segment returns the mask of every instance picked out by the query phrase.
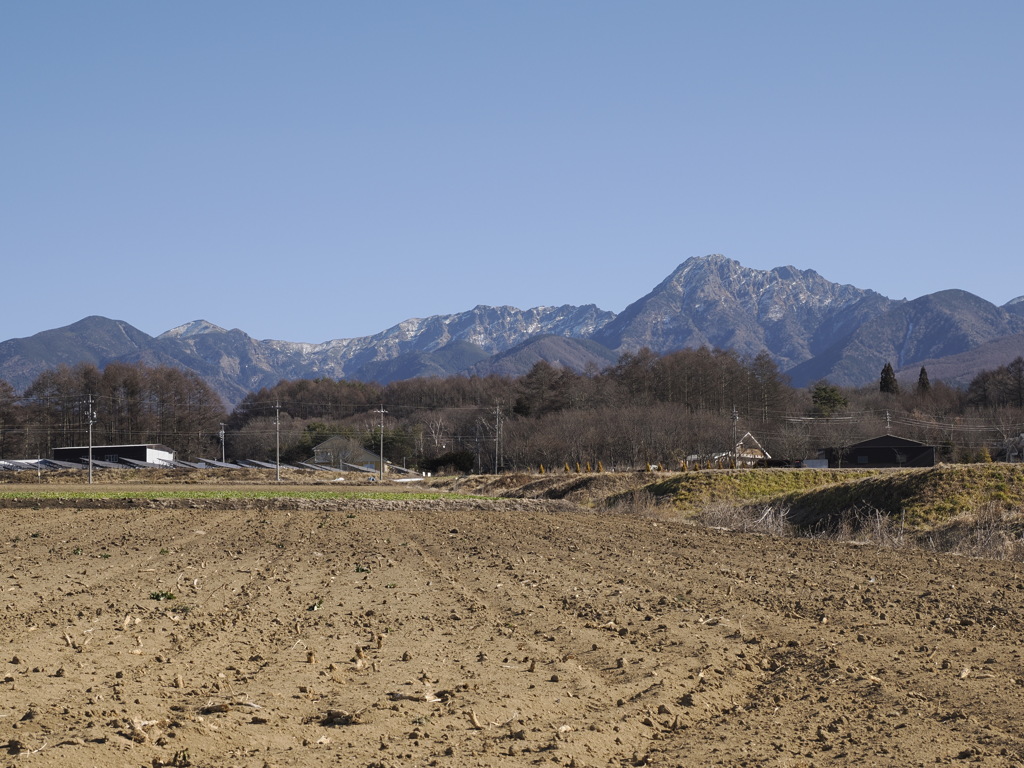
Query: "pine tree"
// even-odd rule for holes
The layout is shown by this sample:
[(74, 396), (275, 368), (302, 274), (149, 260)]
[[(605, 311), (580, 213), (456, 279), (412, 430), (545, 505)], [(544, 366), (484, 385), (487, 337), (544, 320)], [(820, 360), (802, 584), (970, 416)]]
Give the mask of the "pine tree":
[(816, 412), (823, 416), (830, 416), (848, 407), (848, 400), (836, 386), (830, 384), (825, 380), (821, 380), (812, 386), (811, 393), (811, 398)]
[(899, 390), (899, 386), (893, 369), (890, 363), (888, 361), (883, 368), (880, 376), (879, 391), (883, 393), (892, 394), (898, 394)]
[(922, 366), (920, 370), (916, 391), (919, 396), (927, 395), (930, 391), (930, 383), (926, 369)]

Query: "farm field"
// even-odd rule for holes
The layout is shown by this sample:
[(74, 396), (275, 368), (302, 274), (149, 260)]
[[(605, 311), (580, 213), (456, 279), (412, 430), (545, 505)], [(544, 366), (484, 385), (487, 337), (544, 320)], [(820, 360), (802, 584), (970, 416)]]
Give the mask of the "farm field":
[[(700, 528), (681, 520), (592, 509), (563, 500), (458, 497), (425, 487), (337, 488), (306, 486), (171, 486), (60, 486), (60, 494), (0, 501), (0, 765), (20, 766), (536, 766), (680, 766), (972, 765), (1024, 766), (1024, 570), (1020, 563)], [(0, 485), (0, 492), (30, 491), (20, 485)]]

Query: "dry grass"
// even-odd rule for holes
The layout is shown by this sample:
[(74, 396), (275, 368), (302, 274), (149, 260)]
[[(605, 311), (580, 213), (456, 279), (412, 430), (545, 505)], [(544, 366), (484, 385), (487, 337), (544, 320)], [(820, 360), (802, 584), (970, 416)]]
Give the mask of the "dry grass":
[(989, 502), (970, 512), (961, 514), (952, 520), (931, 530), (917, 534), (915, 540), (920, 547), (937, 552), (949, 552), (970, 557), (1021, 562), (1024, 558), (1024, 518), (1020, 509), (1008, 509), (999, 502)]
[(841, 515), (837, 524), (811, 530), (795, 525), (790, 518), (790, 510), (779, 504), (746, 505), (720, 501), (708, 503), (688, 520), (703, 527), (747, 533), (758, 533), (781, 537), (826, 539), (838, 543), (865, 545), (888, 549), (904, 549), (922, 552), (954, 554), (974, 558), (1007, 561), (1024, 562), (1024, 515), (1019, 511), (1009, 511), (997, 503), (988, 504), (971, 513), (965, 513), (939, 526), (926, 530), (916, 529), (908, 525), (904, 516), (894, 517), (879, 509), (867, 507), (849, 509)]
[(647, 519), (666, 519), (671, 513), (671, 508), (659, 501), (658, 497), (643, 488), (636, 488), (624, 493), (618, 494), (607, 502), (605, 509), (616, 513), (631, 515)]
[(780, 504), (742, 505), (726, 501), (715, 501), (704, 505), (692, 519), (696, 523), (705, 527), (732, 530), (747, 533), (760, 533), (776, 536), (796, 536), (796, 529), (789, 520), (789, 509)]

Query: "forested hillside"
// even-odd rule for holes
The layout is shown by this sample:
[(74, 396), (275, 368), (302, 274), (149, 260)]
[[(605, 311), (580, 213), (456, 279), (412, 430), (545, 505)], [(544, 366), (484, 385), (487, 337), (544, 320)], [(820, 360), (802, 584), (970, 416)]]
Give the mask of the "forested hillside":
[(606, 370), (578, 373), (538, 361), (526, 376), (424, 377), (382, 385), (325, 378), (288, 380), (250, 394), (229, 414), (218, 397), (197, 375), (170, 367), (112, 364), (101, 371), (90, 363), (43, 372), (21, 395), (0, 381), (0, 458), (48, 457), (53, 447), (87, 444), (91, 418), (94, 444), (163, 443), (187, 460), (220, 456), (222, 446), (227, 458), (275, 460), (279, 446), (283, 462), (311, 460), (315, 446), (335, 436), (356, 447), (379, 451), (382, 437), (387, 460), (431, 472), (453, 467), (465, 471), (626, 469), (656, 465), (676, 469), (687, 456), (704, 466), (749, 432), (775, 459), (793, 461), (815, 456), (820, 448), (839, 448), (886, 432), (936, 445), (942, 461), (982, 461), (996, 458), (1024, 432), (1024, 358), (981, 373), (963, 391), (930, 381), (924, 368), (913, 386), (901, 386), (886, 364), (876, 386), (852, 389), (820, 381), (807, 388), (793, 388), (766, 353), (745, 359), (733, 352), (702, 348), (657, 355), (647, 350), (623, 356)]
[(578, 374), (540, 362), (523, 377), (413, 379), (383, 386), (326, 380), (285, 382), (247, 396), (229, 418), (229, 446), (241, 455), (268, 454), (275, 438), (274, 405), (280, 402), (286, 455), (296, 458), (310, 455), (314, 445), (336, 434), (351, 438), (376, 451), (383, 431), (385, 456), (393, 462), (435, 469), (447, 462), (485, 472), (519, 469), (633, 468), (655, 465), (676, 469), (687, 455), (706, 460), (729, 449), (748, 431), (775, 459), (796, 460), (815, 456), (819, 448), (840, 447), (887, 432), (938, 446), (942, 461), (984, 461), (992, 458), (1024, 431), (1024, 360), (981, 374), (965, 391), (930, 383), (925, 369), (915, 386), (902, 389), (894, 380), (863, 388), (841, 388), (822, 381), (808, 388), (793, 389), (766, 354), (745, 361), (731, 352), (697, 349), (658, 355), (646, 351), (622, 356), (617, 364), (600, 373)]
[(87, 445), (91, 425), (94, 445), (157, 443), (172, 447), (184, 458), (214, 451), (220, 423), (227, 417), (221, 398), (196, 374), (173, 367), (112, 363), (100, 371), (94, 364), (63, 366), (42, 372), (20, 397), (9, 383), (0, 380), (0, 459), (49, 457), (52, 448)]

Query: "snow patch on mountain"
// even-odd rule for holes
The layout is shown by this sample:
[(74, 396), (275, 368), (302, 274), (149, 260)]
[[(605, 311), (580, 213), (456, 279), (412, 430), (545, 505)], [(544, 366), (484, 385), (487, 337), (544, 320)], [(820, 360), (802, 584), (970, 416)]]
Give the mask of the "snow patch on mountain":
[(191, 338), (200, 335), (210, 333), (226, 333), (226, 330), (205, 320), (197, 320), (178, 326), (159, 335), (157, 338), (176, 338), (180, 339)]

